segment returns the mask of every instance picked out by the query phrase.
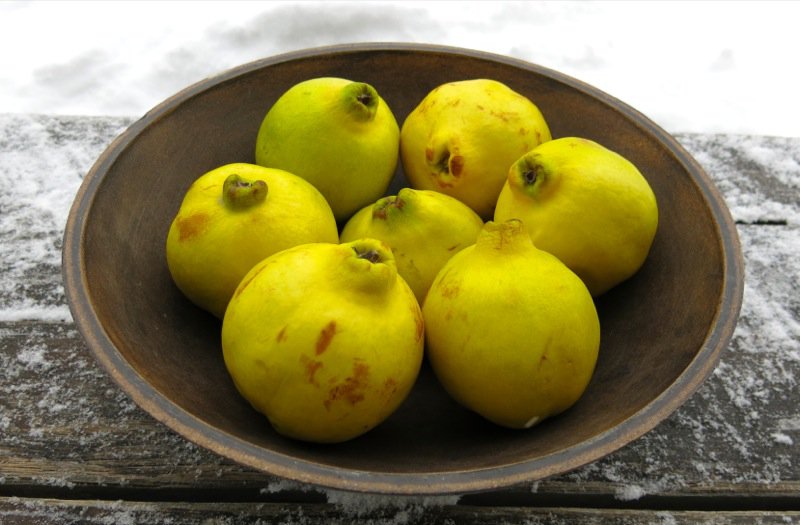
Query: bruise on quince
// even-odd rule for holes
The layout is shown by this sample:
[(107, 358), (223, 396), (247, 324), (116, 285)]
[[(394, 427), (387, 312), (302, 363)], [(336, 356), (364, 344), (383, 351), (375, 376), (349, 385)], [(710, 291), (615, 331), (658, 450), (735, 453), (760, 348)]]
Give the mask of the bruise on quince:
[(343, 400), (354, 406), (363, 400), (365, 395), (365, 388), (368, 382), (369, 370), (369, 366), (360, 360), (356, 359), (353, 363), (352, 375), (348, 377), (341, 383), (334, 386), (329, 390), (327, 399), (323, 402), (326, 409), (330, 409), (331, 405), (336, 401)]
[(178, 216), (176, 219), (176, 226), (179, 232), (179, 242), (185, 242), (205, 232), (207, 228), (210, 218), (208, 214), (202, 212), (198, 212), (187, 216)]
[(337, 327), (336, 321), (332, 320), (321, 330), (315, 346), (315, 351), (316, 355), (319, 355), (326, 351), (336, 333)]

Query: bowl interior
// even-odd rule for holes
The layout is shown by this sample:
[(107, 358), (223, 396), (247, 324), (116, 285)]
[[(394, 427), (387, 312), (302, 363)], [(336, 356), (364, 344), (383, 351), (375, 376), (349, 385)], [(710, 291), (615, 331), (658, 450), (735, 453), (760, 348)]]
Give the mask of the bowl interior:
[[(597, 458), (648, 430), (667, 413), (645, 409), (672, 397), (674, 407), (689, 395), (710, 368), (685, 381), (685, 373), (700, 360), (716, 361), (720, 343), (711, 349), (708, 340), (720, 313), (726, 291), (727, 245), (702, 175), (679, 147), (641, 115), (591, 87), (536, 66), (473, 53), (427, 48), (387, 48), (348, 48), (295, 54), (250, 64), (188, 88), (149, 113), (109, 148), (87, 177), (69, 221), (65, 249), (67, 293), (78, 324), (96, 354), (126, 391), (153, 415), (195, 441), (233, 459), (282, 476), (342, 488), (394, 492), (438, 492), (478, 490), (557, 473)], [(220, 322), (190, 304), (172, 283), (164, 256), (167, 230), (191, 181), (206, 171), (229, 162), (253, 162), (256, 132), (266, 111), (283, 92), (297, 82), (316, 76), (340, 76), (373, 84), (401, 122), (429, 90), (444, 82), (480, 77), (497, 79), (533, 100), (543, 112), (555, 138), (569, 135), (590, 138), (624, 155), (639, 167), (657, 195), (661, 221), (649, 258), (639, 273), (598, 300), (603, 340), (596, 372), (587, 392), (573, 408), (529, 431), (507, 431), (484, 421), (450, 401), (426, 366), (408, 400), (386, 423), (354, 441), (333, 446), (309, 445), (280, 437), (238, 396), (221, 360)], [(400, 166), (388, 195), (407, 184)], [(73, 235), (76, 239), (74, 262), (66, 246)], [(79, 287), (69, 286), (71, 273), (80, 272)]]

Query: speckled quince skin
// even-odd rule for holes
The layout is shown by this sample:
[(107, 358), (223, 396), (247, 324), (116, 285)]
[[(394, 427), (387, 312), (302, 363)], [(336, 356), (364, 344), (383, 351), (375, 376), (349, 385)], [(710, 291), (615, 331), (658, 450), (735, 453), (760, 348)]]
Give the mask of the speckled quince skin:
[(499, 193), (506, 179), (508, 167), (522, 155), (541, 143), (551, 139), (550, 130), (540, 110), (531, 100), (502, 83), (491, 79), (472, 79), (443, 84), (433, 89), (405, 119), (401, 128), (400, 143), (401, 162), (405, 173), (413, 188), (439, 191), (452, 196), (467, 204), (484, 219), (490, 219)]
[(347, 222), (340, 236), (342, 242), (368, 237), (379, 239), (391, 247), (396, 261), (398, 272), (413, 290), (418, 301), (421, 305), (429, 287), (441, 267), (457, 252), (473, 244), (484, 223), (473, 210), (453, 197), (434, 191), (403, 188), (396, 195), (384, 197), (359, 211)]
[(389, 247), (375, 239), (361, 239), (353, 242), (338, 244), (312, 243), (285, 250), (264, 260), (251, 270), (237, 289), (223, 320), (222, 343), (225, 364), (239, 392), (258, 411), (265, 415), (278, 433), (299, 440), (330, 443), (350, 440), (367, 432), (385, 420), (399, 407), (410, 391), (417, 377), (423, 357), (424, 323), (420, 309), (410, 288), (397, 274), (394, 258)]
[(577, 137), (564, 137), (542, 144), (520, 158), (509, 170), (507, 180), (497, 202), (494, 221), (502, 221), (517, 217), (524, 221), (534, 243), (538, 248), (554, 254), (583, 279), (593, 296), (598, 296), (634, 275), (644, 264), (656, 234), (659, 217), (656, 197), (648, 182), (634, 164), (621, 155), (593, 141)]
[(513, 428), (528, 428), (569, 408), (581, 397), (592, 377), (600, 346), (600, 323), (592, 298), (582, 281), (555, 257), (534, 247), (521, 221), (511, 220), (503, 223), (487, 222), (475, 245), (462, 250), (447, 262), (431, 286), (423, 308), (426, 325), (426, 351), (434, 372), (446, 390), (459, 403), (498, 425)]
[(287, 170), (307, 180), (320, 190), (330, 205), (337, 220), (343, 223), (357, 210), (378, 198), (386, 192), (397, 167), (399, 151), (399, 128), (392, 111), (373, 86), (367, 83), (334, 77), (320, 77), (306, 80), (291, 87), (270, 107), (263, 119), (256, 138), (255, 159), (257, 164)]
[(312, 242), (338, 242), (338, 230), (332, 211), (320, 193), (306, 181), (288, 172), (245, 163), (232, 163), (214, 169), (197, 178), (187, 191), (169, 230), (166, 241), (166, 257), (170, 273), (176, 285), (192, 302), (221, 319), (235, 289), (243, 277), (256, 263), (275, 252), (300, 244)]

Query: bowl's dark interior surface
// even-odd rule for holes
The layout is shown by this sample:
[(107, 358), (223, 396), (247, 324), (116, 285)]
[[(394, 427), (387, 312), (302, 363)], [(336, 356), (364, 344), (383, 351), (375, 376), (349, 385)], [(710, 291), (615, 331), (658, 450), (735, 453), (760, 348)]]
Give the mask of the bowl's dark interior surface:
[[(240, 69), (234, 74), (214, 80), (210, 89), (183, 96), (145, 117), (147, 124), (101, 168), (106, 171), (88, 207), (82, 248), (88, 297), (107, 334), (129, 366), (164, 396), (196, 419), (198, 433), (207, 425), (233, 438), (226, 446), (235, 456), (238, 439), (264, 451), (266, 464), (274, 454), (338, 468), (381, 473), (446, 473), (510, 465), (558, 453), (605, 432), (636, 413), (663, 393), (697, 356), (717, 312), (723, 283), (723, 255), (718, 231), (706, 201), (681, 160), (633, 117), (612, 103), (546, 72), (468, 55), (381, 49), (335, 53)], [(204, 172), (230, 162), (254, 162), (254, 140), (263, 115), (280, 94), (295, 83), (316, 76), (337, 76), (372, 83), (390, 106), (399, 124), (428, 91), (443, 82), (481, 77), (497, 79), (533, 100), (540, 107), (555, 137), (572, 135), (592, 139), (626, 156), (639, 167), (656, 192), (660, 211), (659, 229), (648, 260), (638, 274), (597, 301), (603, 329), (600, 357), (594, 378), (582, 399), (568, 412), (528, 431), (504, 431), (451, 403), (426, 367), (406, 404), (383, 425), (354, 441), (334, 446), (315, 446), (281, 438), (237, 394), (222, 363), (219, 334), (220, 322), (191, 305), (172, 284), (165, 260), (165, 237), (189, 183)], [(389, 194), (405, 185), (400, 168)]]

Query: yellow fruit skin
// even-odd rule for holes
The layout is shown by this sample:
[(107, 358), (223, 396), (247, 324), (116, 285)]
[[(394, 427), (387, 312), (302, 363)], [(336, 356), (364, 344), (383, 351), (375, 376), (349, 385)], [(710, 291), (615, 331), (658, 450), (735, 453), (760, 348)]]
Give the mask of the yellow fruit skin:
[(455, 400), (496, 424), (512, 428), (528, 428), (570, 407), (579, 399), (591, 379), (598, 355), (600, 340), (600, 326), (594, 303), (584, 284), (555, 257), (534, 247), (520, 220), (503, 223), (488, 222), (474, 246), (465, 249), (449, 260), (432, 285), (423, 308), (426, 325), (426, 352), (438, 379)]
[(402, 188), (396, 196), (385, 197), (359, 211), (347, 222), (340, 236), (342, 242), (368, 237), (379, 239), (391, 247), (396, 261), (398, 272), (413, 290), (418, 302), (422, 304), (428, 289), (439, 270), (455, 253), (474, 243), (483, 225), (483, 221), (466, 205), (454, 198), (434, 191)]
[[(222, 345), (225, 364), (239, 392), (258, 411), (266, 416), (277, 432), (289, 437), (306, 441), (330, 443), (353, 439), (378, 425), (396, 410), (411, 390), (421, 366), (424, 340), (424, 321), (412, 291), (397, 273), (390, 249), (373, 238), (342, 244), (309, 244), (285, 250), (262, 261), (244, 278), (228, 308), (222, 325)], [(381, 262), (374, 263), (356, 256), (355, 249), (373, 249), (380, 254)]]
[[(515, 217), (523, 220), (536, 246), (555, 255), (583, 279), (593, 296), (599, 296), (637, 272), (645, 261), (655, 236), (658, 224), (658, 210), (656, 198), (646, 179), (630, 161), (597, 143), (583, 138), (567, 137), (553, 140), (534, 149), (509, 170), (507, 181), (498, 199), (494, 220), (501, 222)], [(527, 184), (523, 173), (526, 169), (536, 171), (535, 183)]]
[[(176, 285), (192, 302), (221, 319), (234, 290), (244, 276), (257, 262), (276, 252), (299, 244), (313, 242), (338, 242), (337, 226), (330, 208), (320, 193), (306, 181), (287, 172), (245, 163), (235, 163), (219, 167), (199, 177), (189, 188), (167, 234), (166, 255), (169, 270)], [(234, 173), (251, 180), (264, 180), (268, 189), (265, 201), (245, 209), (232, 209), (224, 203), (222, 195), (224, 180)]]
[(364, 118), (349, 105), (356, 103), (343, 95), (352, 81), (339, 78), (325, 77), (311, 79), (297, 84), (285, 92), (267, 112), (259, 129), (256, 142), (255, 159), (257, 164), (287, 170), (311, 182), (327, 199), (338, 221), (344, 222), (357, 210), (378, 198), (386, 192), (397, 167), (399, 151), (399, 127), (391, 110), (384, 100), (378, 96), (378, 104), (372, 118)]
[(533, 102), (499, 82), (487, 79), (474, 79), (444, 84), (431, 91), (408, 116), (403, 123), (400, 139), (401, 162), (405, 173), (413, 188), (438, 191), (452, 196), (467, 204), (484, 219), (491, 218), (495, 203), (505, 181), (508, 167), (523, 154), (540, 144), (551, 139), (549, 128), (541, 112)]

